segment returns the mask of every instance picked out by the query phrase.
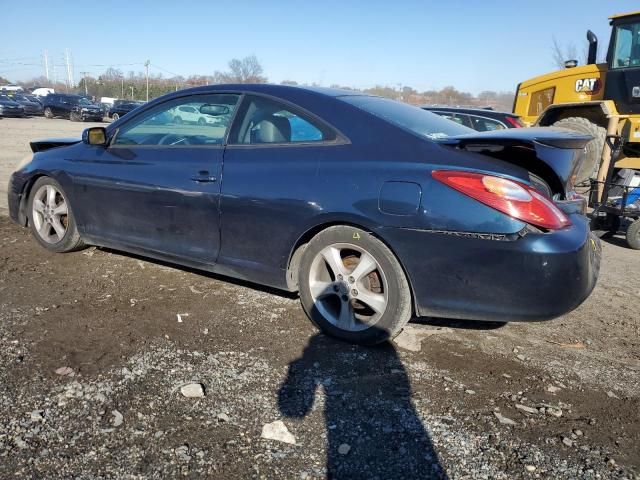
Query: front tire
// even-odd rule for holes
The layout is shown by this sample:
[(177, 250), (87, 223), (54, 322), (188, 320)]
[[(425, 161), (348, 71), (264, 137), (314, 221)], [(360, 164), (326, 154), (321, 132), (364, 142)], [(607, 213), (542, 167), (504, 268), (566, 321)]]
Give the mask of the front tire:
[(174, 123), (179, 125), (183, 123), (183, 121), (181, 117), (180, 116), (176, 116), (175, 118), (174, 116)]
[(396, 336), (411, 318), (412, 310), (410, 287), (403, 270), (398, 261), (386, 245), (369, 233), (353, 227), (343, 226), (333, 226), (319, 233), (307, 245), (302, 256), (298, 278), (300, 299), (303, 307), (310, 319), (323, 331), (342, 340), (369, 345), (380, 343)]
[(44, 109), (44, 116), (48, 119), (52, 119), (54, 116), (51, 109), (48, 107)]
[(629, 246), (633, 249), (640, 250), (640, 219), (636, 219), (629, 225), (626, 234), (626, 240)]
[(28, 216), (29, 226), (34, 237), (42, 246), (51, 251), (62, 253), (77, 250), (84, 246), (77, 229), (74, 217), (66, 195), (58, 182), (49, 177), (40, 177), (32, 186), (28, 203)]
[(585, 160), (578, 170), (576, 181), (576, 185), (586, 182), (597, 175), (600, 164), (606, 136), (606, 129), (597, 125), (586, 118), (576, 117), (568, 117), (555, 122), (552, 126), (571, 130), (592, 136), (593, 140), (589, 141), (586, 146), (586, 156)]
[(112, 120), (115, 121), (116, 121), (120, 118), (119, 114), (115, 113), (112, 116)]
[(81, 119), (80, 115), (76, 112), (70, 112), (69, 119), (73, 122), (81, 121)]

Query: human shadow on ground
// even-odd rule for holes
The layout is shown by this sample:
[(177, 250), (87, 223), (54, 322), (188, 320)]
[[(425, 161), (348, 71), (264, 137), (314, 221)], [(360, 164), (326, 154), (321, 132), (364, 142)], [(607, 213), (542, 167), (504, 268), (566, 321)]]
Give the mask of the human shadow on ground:
[(361, 347), (337, 341), (317, 333), (309, 341), (302, 356), (289, 365), (288, 374), (279, 391), (278, 402), (280, 411), (285, 417), (304, 418), (311, 410), (315, 401), (323, 407), (327, 434), (327, 454), (326, 475), (327, 479), (448, 479), (429, 436), (412, 402), (412, 388), (406, 371), (394, 347), (390, 342), (374, 347)]

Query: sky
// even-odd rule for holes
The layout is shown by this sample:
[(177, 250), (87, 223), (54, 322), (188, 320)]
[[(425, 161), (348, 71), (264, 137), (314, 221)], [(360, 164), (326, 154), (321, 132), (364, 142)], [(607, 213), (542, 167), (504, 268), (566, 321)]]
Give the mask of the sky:
[(289, 0), (180, 1), (116, 0), (94, 2), (69, 0), (28, 1), (0, 0), (4, 19), (0, 33), (0, 75), (12, 81), (25, 80), (44, 74), (42, 57), (45, 50), (61, 81), (64, 77), (64, 54), (67, 49), (72, 57), (75, 83), (84, 71), (96, 76), (110, 66), (125, 71), (144, 71), (144, 61), (150, 60), (150, 73), (161, 73), (165, 76), (199, 74), (207, 75), (226, 70), (229, 59), (257, 55), (270, 82), (294, 80), (300, 83), (334, 84), (362, 88), (378, 85), (410, 86), (420, 91), (451, 86), (476, 94), (484, 90), (511, 91), (523, 80), (555, 69), (552, 51), (553, 37), (562, 45), (574, 44), (582, 58), (587, 28), (593, 30), (599, 38), (601, 53), (608, 43), (610, 14), (639, 10), (638, 0), (509, 0), (464, 1), (460, 0), (319, 1)]

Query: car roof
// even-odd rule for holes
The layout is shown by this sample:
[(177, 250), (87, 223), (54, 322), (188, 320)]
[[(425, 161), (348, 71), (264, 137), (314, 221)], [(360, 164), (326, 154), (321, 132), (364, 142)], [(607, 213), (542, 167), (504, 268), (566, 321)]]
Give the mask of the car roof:
[(294, 94), (303, 92), (325, 96), (335, 97), (361, 95), (362, 96), (371, 96), (364, 93), (352, 90), (310, 86), (299, 86), (268, 84), (216, 84), (196, 87), (180, 90), (166, 95), (165, 98), (193, 93), (221, 92), (222, 91), (240, 91), (287, 96), (287, 94)]

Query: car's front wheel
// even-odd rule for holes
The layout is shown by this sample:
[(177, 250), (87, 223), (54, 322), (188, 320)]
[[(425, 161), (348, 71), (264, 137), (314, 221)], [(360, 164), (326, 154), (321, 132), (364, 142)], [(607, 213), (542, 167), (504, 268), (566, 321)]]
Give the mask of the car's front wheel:
[(112, 120), (115, 121), (117, 121), (119, 118), (119, 114), (115, 113), (112, 116)]
[(412, 310), (410, 287), (403, 270), (398, 261), (386, 245), (369, 233), (350, 226), (334, 226), (322, 231), (309, 242), (302, 256), (298, 278), (301, 303), (308, 316), (324, 332), (347, 341), (363, 344), (376, 344), (394, 337), (411, 318)]
[(52, 111), (51, 108), (48, 107), (44, 109), (44, 116), (48, 119), (52, 119), (54, 116)]
[(28, 205), (28, 214), (29, 226), (33, 235), (42, 246), (54, 252), (67, 252), (79, 249), (84, 246), (77, 229), (68, 199), (59, 183), (50, 177), (40, 177), (32, 187)]

